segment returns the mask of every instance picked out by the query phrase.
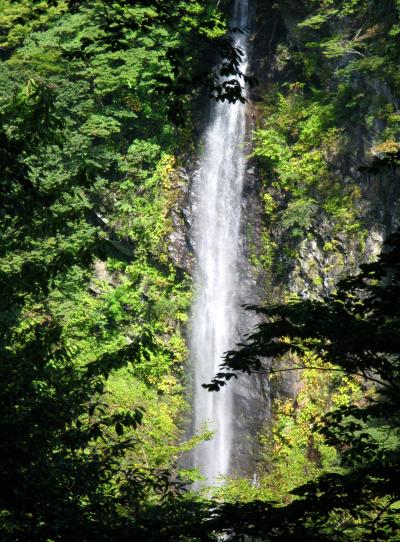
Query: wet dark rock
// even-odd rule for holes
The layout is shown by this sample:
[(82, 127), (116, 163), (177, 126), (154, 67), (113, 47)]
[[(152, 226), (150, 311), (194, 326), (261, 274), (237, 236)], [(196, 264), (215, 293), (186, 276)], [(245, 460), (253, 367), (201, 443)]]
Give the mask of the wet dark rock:
[(189, 200), (190, 178), (188, 172), (183, 168), (179, 168), (176, 175), (173, 187), (172, 188), (175, 194), (174, 202), (170, 212), (170, 216), (172, 224), (171, 232), (167, 239), (168, 253), (171, 260), (175, 266), (189, 274), (193, 273), (193, 248), (190, 240), (191, 216), (189, 205)]

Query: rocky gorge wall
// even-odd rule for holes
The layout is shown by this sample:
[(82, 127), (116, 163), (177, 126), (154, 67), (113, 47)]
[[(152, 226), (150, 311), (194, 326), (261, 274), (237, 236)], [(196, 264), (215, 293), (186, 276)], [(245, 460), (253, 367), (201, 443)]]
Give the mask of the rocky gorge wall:
[[(254, 71), (261, 84), (253, 92), (253, 115), (257, 120), (259, 132), (267, 128), (286, 138), (284, 151), (294, 150), (295, 161), (292, 154), (287, 153), (286, 158), (292, 171), (292, 179), (283, 187), (282, 176), (291, 177), (281, 166), (285, 160), (261, 151), (256, 157), (257, 174), (261, 188), (261, 198), (267, 199), (266, 210), (270, 238), (273, 250), (269, 300), (277, 301), (284, 291), (307, 297), (329, 293), (342, 276), (357, 269), (359, 264), (372, 258), (379, 252), (383, 241), (398, 225), (400, 193), (396, 170), (390, 167), (374, 169), (371, 165), (379, 152), (387, 125), (382, 117), (383, 106), (398, 111), (398, 100), (386, 82), (378, 77), (357, 73), (347, 82), (339, 72), (349, 59), (319, 58), (320, 76), (307, 74), (300, 64), (309, 53), (305, 45), (311, 34), (298, 26), (308, 14), (303, 2), (284, 1), (259, 5), (258, 29), (254, 37)], [(290, 112), (290, 100), (301, 102), (305, 110), (309, 107), (329, 103), (329, 91), (333, 102), (338, 99), (332, 90), (343, 84), (348, 85), (348, 92), (365, 102), (356, 104), (340, 115), (336, 109), (350, 105), (331, 104), (336, 108), (326, 128), (319, 116), (306, 111), (299, 115), (295, 105)], [(272, 119), (265, 116), (265, 103), (277, 94), (284, 96), (289, 102), (279, 118), (279, 112)], [(293, 204), (304, 198), (313, 198), (304, 225), (300, 217), (288, 217), (288, 209), (299, 215), (304, 209)], [(321, 125), (309, 131), (307, 145), (302, 138), (301, 130), (309, 120)], [(320, 171), (311, 171), (311, 186), (307, 186), (307, 168), (313, 159), (319, 162)], [(302, 170), (298, 163), (308, 155), (311, 161)], [(294, 114), (291, 125), (285, 125), (282, 116)], [(256, 146), (262, 147), (266, 142), (258, 141), (256, 131)], [(337, 199), (337, 208), (332, 211), (333, 199)], [(276, 106), (267, 104), (267, 113)], [(324, 129), (328, 138), (320, 137)], [(335, 194), (330, 189), (335, 184)], [(324, 102), (320, 97), (325, 92)]]
[[(310, 44), (318, 38), (318, 29), (303, 24), (313, 14), (310, 3), (286, 0), (277, 3), (258, 1), (255, 28), (252, 34), (252, 70), (259, 83), (251, 92), (248, 107), (248, 158), (242, 202), (242, 241), (248, 262), (240, 272), (247, 294), (242, 304), (278, 303), (294, 296), (313, 298), (329, 294), (341, 278), (356, 271), (361, 263), (372, 260), (380, 251), (384, 239), (399, 226), (400, 191), (397, 170), (391, 158), (400, 150), (396, 145), (398, 101), (395, 89), (378, 70), (350, 69), (356, 54), (351, 51), (332, 57)], [(249, 436), (236, 450), (236, 464), (253, 455), (250, 465), (259, 459), (259, 448), (253, 437), (270, 417), (270, 402), (290, 400), (296, 402), (305, 385), (299, 372), (282, 373), (269, 384), (264, 378), (245, 386), (246, 392), (235, 397), (237, 423)], [(193, 218), (190, 206), (191, 178), (197, 166), (195, 152), (184, 156), (176, 175), (177, 199), (171, 211), (173, 227), (168, 243), (170, 255), (176, 266), (191, 274), (193, 270), (193, 251), (190, 234)], [(329, 22), (328, 35), (346, 33), (353, 22), (347, 18)], [(249, 319), (241, 334), (249, 332), (256, 321)], [(368, 36), (374, 32), (364, 23), (363, 32)], [(262, 395), (265, 399), (262, 408), (255, 406)], [(313, 456), (312, 445), (307, 445), (307, 455)], [(201, 133), (201, 123), (197, 123), (197, 133)], [(255, 415), (253, 419), (247, 415), (251, 409)]]

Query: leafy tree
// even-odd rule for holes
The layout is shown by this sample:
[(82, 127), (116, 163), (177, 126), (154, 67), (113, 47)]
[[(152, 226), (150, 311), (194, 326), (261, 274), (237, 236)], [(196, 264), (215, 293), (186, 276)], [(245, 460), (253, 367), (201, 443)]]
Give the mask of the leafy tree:
[[(67, 47), (62, 54), (67, 59), (89, 60), (100, 48), (110, 53), (131, 50), (133, 42), (139, 38), (149, 54), (157, 56), (157, 67), (147, 79), (147, 91), (156, 97), (162, 94), (168, 105), (169, 116), (175, 123), (182, 120), (185, 107), (192, 94), (205, 86), (216, 99), (231, 102), (239, 100), (244, 102), (243, 89), (238, 77), (253, 86), (255, 79), (240, 72), (241, 50), (236, 47), (234, 38), (227, 36), (226, 18), (215, 3), (207, 0), (184, 1), (176, 3), (160, 0), (102, 0), (77, 2), (73, 0), (36, 1), (17, 0), (3, 0), (0, 20), (2, 55), (7, 58), (34, 30), (40, 30), (58, 21), (60, 16), (77, 15), (89, 17), (92, 22), (96, 21), (96, 31), (80, 35), (72, 47)], [(234, 29), (238, 33), (244, 29)], [(214, 67), (217, 58), (220, 62)]]
[[(116, 481), (121, 461), (132, 442), (124, 436), (124, 427), (136, 427), (142, 420), (141, 410), (108, 413), (103, 410), (101, 397), (107, 377), (112, 369), (138, 357), (144, 343), (151, 350), (151, 343), (145, 333), (129, 346), (95, 357), (86, 366), (78, 366), (75, 361), (76, 355), (64, 341), (60, 318), (50, 309), (49, 292), (71, 265), (84, 270), (101, 250), (101, 236), (96, 228), (87, 222), (88, 202), (80, 190), (81, 178), (69, 179), (68, 186), (42, 184), (32, 177), (28, 158), (33, 148), (37, 151), (57, 142), (61, 123), (54, 113), (53, 93), (47, 86), (39, 87), (30, 81), (2, 111), (1, 148), (2, 180), (2, 221), (0, 266), (1, 300), (0, 330), (2, 339), (0, 372), (1, 376), (1, 478), (0, 507), (2, 540), (84, 540), (107, 539), (122, 523), (117, 512), (119, 490)], [(138, 477), (130, 471), (130, 486), (137, 479), (137, 494), (146, 488), (142, 474)]]

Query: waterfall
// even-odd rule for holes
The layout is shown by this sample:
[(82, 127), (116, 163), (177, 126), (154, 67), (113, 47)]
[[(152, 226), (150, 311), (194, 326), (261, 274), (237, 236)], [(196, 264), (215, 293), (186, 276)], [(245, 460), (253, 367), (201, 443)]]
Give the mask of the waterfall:
[[(196, 293), (193, 306), (190, 347), (194, 374), (194, 425), (197, 433), (206, 426), (215, 433), (212, 440), (201, 443), (194, 452), (194, 463), (211, 484), (220, 476), (230, 474), (232, 450), (234, 443), (233, 383), (217, 393), (211, 393), (200, 386), (204, 383), (209, 382), (219, 369), (223, 353), (233, 348), (239, 337), (239, 301), (241, 285), (239, 279), (239, 267), (244, 258), (240, 240), (242, 194), (246, 163), (244, 147), (246, 131), (246, 106), (239, 102), (232, 104), (217, 102), (212, 107), (208, 126), (204, 135), (204, 146), (193, 188), (193, 230), (192, 239), (196, 257), (195, 282)], [(235, 0), (231, 26), (246, 29), (250, 23), (249, 0)], [(235, 33), (236, 45), (244, 52), (239, 70), (246, 73), (248, 61), (248, 33)]]

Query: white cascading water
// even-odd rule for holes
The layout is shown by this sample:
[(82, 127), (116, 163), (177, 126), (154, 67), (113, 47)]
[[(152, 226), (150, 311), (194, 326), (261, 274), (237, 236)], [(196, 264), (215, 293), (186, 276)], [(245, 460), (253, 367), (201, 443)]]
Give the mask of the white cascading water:
[[(233, 383), (217, 393), (211, 393), (200, 386), (210, 381), (219, 369), (223, 353), (233, 348), (239, 337), (238, 331), (239, 295), (239, 264), (244, 257), (240, 248), (241, 203), (246, 161), (244, 147), (246, 131), (245, 105), (239, 102), (233, 104), (217, 102), (213, 105), (208, 127), (204, 137), (204, 147), (200, 160), (200, 166), (194, 180), (193, 195), (193, 243), (197, 262), (195, 273), (196, 296), (192, 310), (191, 355), (194, 371), (194, 426), (197, 433), (206, 427), (215, 432), (212, 440), (201, 443), (194, 452), (194, 463), (206, 478), (208, 483), (215, 483), (219, 476), (229, 475), (234, 434), (233, 417)], [(245, 29), (249, 27), (249, 0), (235, 0), (231, 25)], [(239, 70), (246, 73), (248, 61), (248, 36), (245, 32), (235, 34), (236, 44), (244, 52)]]

